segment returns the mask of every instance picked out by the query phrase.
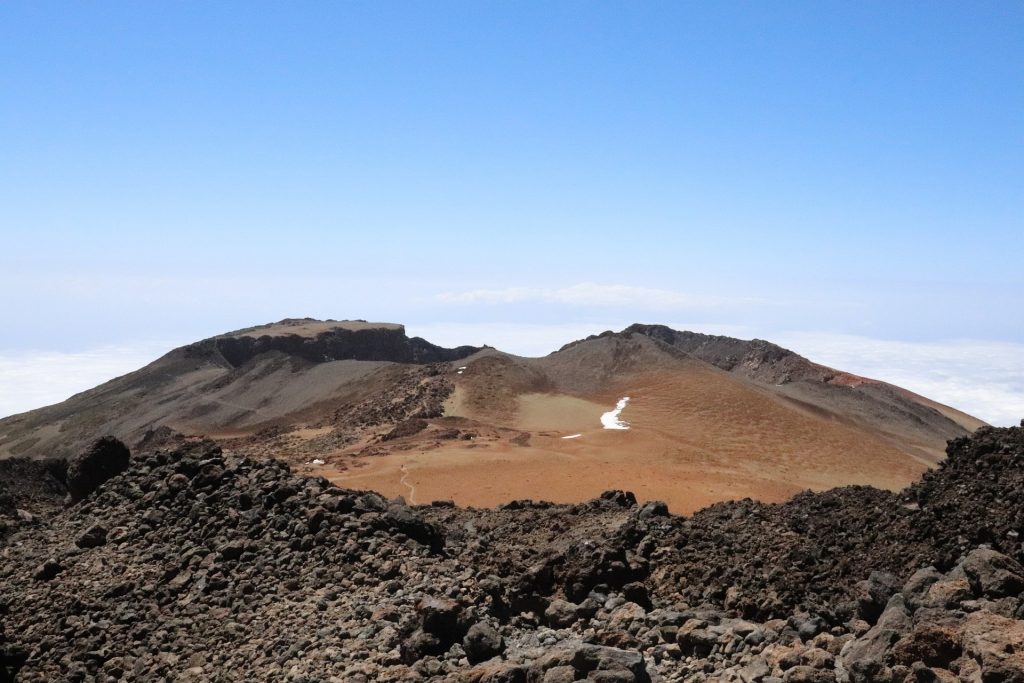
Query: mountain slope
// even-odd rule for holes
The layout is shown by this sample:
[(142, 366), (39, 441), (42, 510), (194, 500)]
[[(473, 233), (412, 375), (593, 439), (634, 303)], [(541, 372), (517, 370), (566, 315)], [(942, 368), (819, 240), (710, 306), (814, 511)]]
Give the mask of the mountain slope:
[[(421, 375), (429, 364), (454, 360), (478, 351), (475, 347), (444, 349), (419, 338), (409, 338), (401, 325), (360, 321), (321, 321), (292, 319), (221, 335), (173, 350), (144, 368), (77, 395), (59, 404), (0, 420), (0, 456), (61, 457), (76, 452), (99, 432), (115, 434), (133, 445), (155, 431), (235, 437), (295, 424), (299, 414), (326, 403), (333, 408), (404, 384)], [(439, 404), (439, 398), (423, 390), (418, 407), (430, 413), (429, 403)]]
[[(452, 365), (451, 378), (455, 386), (437, 430), (423, 430), (393, 442), (355, 447), (319, 470), (347, 486), (371, 488), (419, 502), (442, 499), (483, 506), (520, 498), (545, 498), (567, 503), (595, 495), (612, 485), (631, 489), (642, 499), (663, 499), (680, 511), (691, 511), (719, 500), (753, 497), (763, 500), (783, 500), (806, 488), (818, 490), (846, 484), (869, 484), (894, 490), (902, 488), (939, 460), (947, 440), (970, 432), (931, 405), (891, 386), (866, 380), (829, 384), (819, 378), (854, 377), (816, 365), (778, 347), (751, 373), (735, 371), (741, 363), (710, 362), (633, 327), (620, 333), (607, 333), (570, 344), (544, 358), (521, 358), (489, 349)], [(621, 415), (630, 429), (604, 429), (600, 417), (629, 396)], [(802, 379), (774, 383), (785, 370), (770, 365), (805, 370)], [(438, 438), (443, 426), (469, 438)], [(736, 350), (750, 342), (727, 340)]]
[(942, 458), (946, 441), (985, 425), (983, 421), (894, 385), (845, 372), (815, 363), (789, 350), (764, 340), (743, 340), (676, 330), (660, 325), (633, 324), (623, 334), (638, 333), (658, 340), (719, 368), (772, 389), (778, 394), (803, 405), (828, 410), (836, 419), (849, 420), (888, 436), (897, 444), (913, 444), (919, 454), (933, 464)]
[(146, 367), (58, 404), (0, 421), (0, 456), (59, 457), (75, 452), (98, 434), (111, 433), (142, 450), (196, 436), (216, 438), (229, 452), (259, 457), (274, 455), (349, 487), (371, 489), (417, 502), (446, 499), (483, 507), (526, 497), (571, 502), (592, 497), (609, 488), (630, 488), (642, 499), (663, 499), (682, 512), (718, 501), (748, 497), (779, 502), (802, 490), (849, 484), (869, 484), (895, 490), (907, 485), (940, 459), (946, 440), (967, 434), (979, 421), (893, 386), (827, 368), (765, 341), (739, 341), (642, 324), (577, 341), (543, 358), (521, 358), (488, 347), (445, 349), (406, 335), (400, 324), (300, 319), (240, 330), (176, 349)]

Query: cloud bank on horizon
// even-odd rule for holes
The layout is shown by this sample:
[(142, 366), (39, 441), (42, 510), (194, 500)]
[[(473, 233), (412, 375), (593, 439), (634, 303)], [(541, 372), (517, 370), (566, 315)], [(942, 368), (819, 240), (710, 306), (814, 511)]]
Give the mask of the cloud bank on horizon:
[(38, 351), (0, 352), (0, 418), (60, 402), (73, 395), (140, 368), (159, 357), (175, 345), (159, 342), (144, 342), (127, 345), (98, 347), (75, 352), (57, 351)]
[(936, 342), (914, 342), (874, 339), (852, 335), (813, 333), (780, 333), (773, 341), (796, 351), (819, 363), (897, 385), (929, 398), (962, 410), (997, 426), (1016, 426), (1024, 417), (1024, 344), (975, 340), (955, 340)]

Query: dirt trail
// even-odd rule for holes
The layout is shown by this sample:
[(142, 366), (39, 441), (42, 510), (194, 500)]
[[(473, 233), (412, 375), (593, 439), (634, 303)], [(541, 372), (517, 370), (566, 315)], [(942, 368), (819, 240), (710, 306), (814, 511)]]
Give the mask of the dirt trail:
[(408, 499), (408, 504), (418, 504), (415, 494), (416, 494), (416, 490), (415, 485), (409, 482), (408, 478), (409, 476), (408, 463), (403, 463), (400, 468), (402, 475), (399, 482), (409, 490)]

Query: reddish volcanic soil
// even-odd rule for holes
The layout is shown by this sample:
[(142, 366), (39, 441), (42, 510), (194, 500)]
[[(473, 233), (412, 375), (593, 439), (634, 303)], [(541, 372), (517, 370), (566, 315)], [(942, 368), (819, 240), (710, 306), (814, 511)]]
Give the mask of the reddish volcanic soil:
[[(496, 428), (482, 429), (474, 441), (430, 442), (428, 436), (416, 436), (387, 453), (366, 457), (332, 458), (332, 464), (317, 470), (342, 486), (373, 489), (418, 503), (449, 498), (462, 505), (488, 506), (523, 498), (570, 502), (589, 499), (612, 486), (636, 492), (638, 499), (664, 499), (674, 512), (687, 513), (717, 501), (747, 497), (781, 502), (802, 489), (820, 490), (847, 484), (870, 484), (896, 491), (917, 478), (927, 465), (879, 438), (833, 419), (796, 409), (769, 392), (735, 380), (713, 369), (690, 367), (670, 372), (643, 373), (589, 396), (531, 393), (520, 396), (517, 405)], [(603, 430), (599, 417), (627, 394), (632, 399), (620, 416), (631, 426), (628, 430)], [(466, 407), (467, 382), (458, 377), (456, 393), (448, 405), (453, 414), (475, 417)]]

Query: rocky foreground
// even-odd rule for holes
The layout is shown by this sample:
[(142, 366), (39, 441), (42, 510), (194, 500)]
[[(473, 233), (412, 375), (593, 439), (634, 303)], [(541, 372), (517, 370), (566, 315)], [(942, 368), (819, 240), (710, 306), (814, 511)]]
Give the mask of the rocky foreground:
[(715, 505), (688, 518), (675, 517), (659, 502), (638, 505), (630, 493), (614, 491), (583, 505), (556, 505), (523, 501), (486, 511), (441, 504), (414, 507), (370, 493), (336, 489), (325, 480), (295, 477), (284, 463), (231, 458), (210, 442), (131, 457), (118, 442), (106, 439), (69, 463), (0, 461), (0, 681), (443, 681), (528, 683), (682, 681), (1024, 682), (1024, 552), (1024, 428), (985, 429), (950, 443), (945, 464), (899, 494), (858, 487), (801, 495), (781, 506), (742, 501)]

